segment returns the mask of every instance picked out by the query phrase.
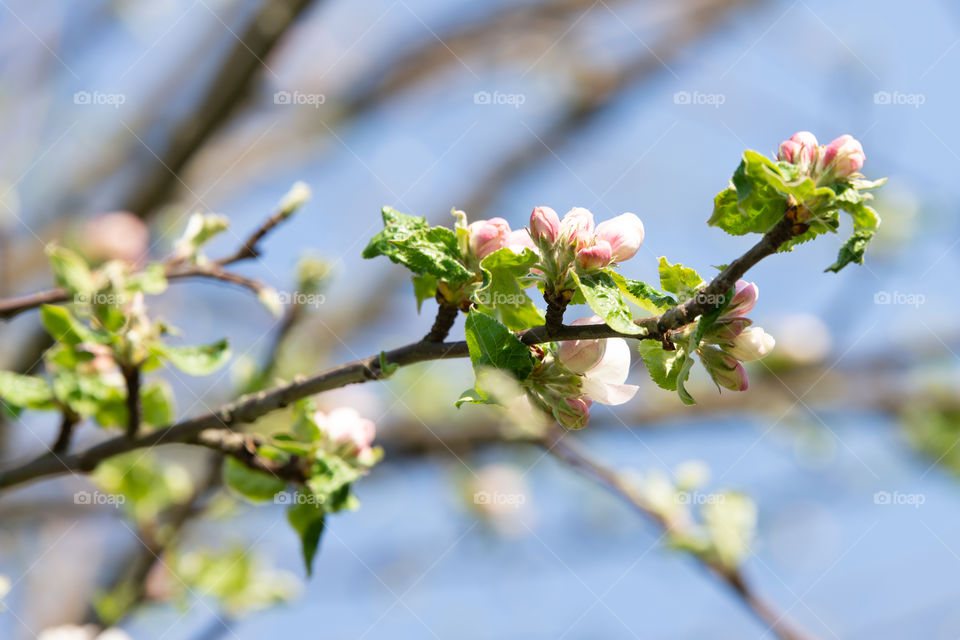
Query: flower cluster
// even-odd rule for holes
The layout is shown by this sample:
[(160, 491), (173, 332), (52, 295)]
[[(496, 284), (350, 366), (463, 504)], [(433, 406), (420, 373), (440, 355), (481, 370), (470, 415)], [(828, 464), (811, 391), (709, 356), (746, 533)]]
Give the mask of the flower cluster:
[[(562, 426), (573, 429), (579, 429), (586, 425), (590, 417), (590, 408), (593, 402), (609, 405), (619, 405), (628, 402), (638, 392), (639, 386), (625, 384), (631, 365), (630, 349), (626, 341), (620, 338), (588, 339), (559, 342), (554, 350), (546, 352), (537, 372), (532, 376), (533, 384), (529, 387), (534, 393), (534, 402), (549, 411)], [(603, 320), (597, 315), (589, 318), (574, 321), (571, 325), (603, 324)]]
[(747, 389), (748, 383), (746, 372), (741, 363), (755, 361), (768, 355), (775, 346), (775, 339), (759, 327), (751, 327), (752, 321), (744, 316), (752, 310), (757, 301), (759, 293), (756, 285), (739, 279), (735, 287), (735, 293), (729, 306), (705, 334), (697, 352), (711, 377), (717, 385), (731, 390), (742, 391)]
[(778, 150), (778, 159), (797, 166), (800, 175), (809, 175), (821, 183), (827, 184), (854, 176), (859, 173), (865, 161), (865, 156), (861, 143), (848, 134), (840, 136), (825, 146), (819, 145), (815, 135), (807, 131), (802, 131), (795, 134), (789, 139), (781, 143)]
[(543, 256), (553, 256), (560, 267), (569, 267), (571, 257), (576, 259), (577, 266), (586, 271), (599, 270), (613, 263), (628, 260), (636, 254), (644, 239), (644, 227), (640, 219), (633, 213), (625, 213), (595, 226), (592, 213), (585, 208), (577, 207), (566, 213), (562, 220), (552, 208), (541, 206), (534, 208), (530, 219), (529, 234)]

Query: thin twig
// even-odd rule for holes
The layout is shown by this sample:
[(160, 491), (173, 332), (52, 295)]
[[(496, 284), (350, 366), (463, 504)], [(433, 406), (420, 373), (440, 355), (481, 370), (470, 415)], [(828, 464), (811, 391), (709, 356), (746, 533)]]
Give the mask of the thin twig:
[(62, 408), (61, 422), (57, 438), (50, 450), (56, 454), (62, 454), (68, 451), (74, 428), (79, 421), (79, 416), (67, 407)]

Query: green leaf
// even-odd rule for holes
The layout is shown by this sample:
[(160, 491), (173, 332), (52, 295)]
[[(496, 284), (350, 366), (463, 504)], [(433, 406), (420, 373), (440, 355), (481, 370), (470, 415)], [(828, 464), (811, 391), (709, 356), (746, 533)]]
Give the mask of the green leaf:
[(644, 331), (634, 323), (631, 309), (614, 279), (607, 271), (600, 271), (595, 273), (585, 274), (573, 274), (575, 282), (590, 308), (605, 321), (608, 326), (617, 331), (627, 334), (638, 334)]
[(679, 304), (695, 296), (697, 291), (704, 283), (703, 279), (694, 269), (688, 268), (679, 263), (671, 265), (664, 256), (659, 258), (659, 272), (662, 290), (675, 294)]
[(468, 314), (465, 327), (466, 339), (472, 363), (475, 371), (484, 367), (490, 367), (511, 372), (519, 380), (525, 380), (533, 370), (534, 361), (529, 348), (500, 322), (485, 314), (472, 310)]
[(57, 284), (66, 289), (72, 294), (92, 292), (97, 288), (93, 274), (83, 258), (71, 250), (57, 246), (49, 246), (46, 252)]
[(307, 397), (294, 403), (293, 408), (294, 419), (292, 426), (293, 435), (299, 440), (303, 442), (315, 442), (321, 439), (323, 435), (315, 420), (316, 406), (312, 398)]
[(300, 537), (301, 541), (302, 554), (305, 565), (307, 576), (311, 576), (313, 561), (319, 547), (325, 525), (325, 510), (314, 501), (310, 500), (310, 494), (302, 490), (297, 493), (295, 503), (288, 508), (287, 515), (288, 521)]
[(451, 283), (467, 282), (473, 275), (460, 261), (461, 257), (456, 235), (453, 230), (443, 227), (430, 227), (425, 218), (402, 214), (389, 207), (383, 207), (382, 212), (385, 229), (372, 238), (362, 255), (365, 259), (382, 255), (420, 275), (428, 274)]
[(874, 236), (874, 231), (862, 230), (854, 232), (841, 248), (838, 254), (837, 260), (830, 266), (825, 271), (837, 273), (850, 263), (863, 264), (864, 260), (864, 253), (867, 246)]
[(231, 355), (227, 340), (223, 339), (213, 344), (201, 346), (173, 346), (162, 344), (152, 346), (151, 351), (159, 357), (166, 360), (185, 373), (195, 376), (205, 376), (210, 375), (225, 365)]
[(224, 461), (222, 474), (225, 485), (240, 496), (252, 502), (266, 502), (285, 489), (287, 485), (286, 481), (275, 476), (259, 471), (250, 468), (234, 458), (228, 456)]
[(381, 351), (379, 359), (379, 366), (383, 378), (388, 379), (397, 371), (400, 365), (396, 363), (391, 363), (387, 361), (386, 355), (386, 351)]
[(473, 298), (479, 310), (497, 318), (510, 329), (516, 331), (543, 324), (544, 316), (524, 290), (524, 284), (533, 284), (526, 281), (532, 268), (539, 260), (537, 253), (527, 248), (520, 253), (515, 253), (511, 248), (502, 248), (486, 256), (481, 263), (481, 269), (483, 273), (483, 286), (475, 292)]
[(608, 271), (609, 274), (622, 292), (626, 295), (628, 299), (654, 315), (659, 315), (677, 304), (676, 300), (670, 295), (660, 291), (645, 282), (629, 279), (614, 271)]
[(54, 408), (54, 395), (47, 381), (43, 378), (36, 376), (23, 375), (7, 371), (0, 371), (0, 397), (6, 403), (15, 407), (45, 410)]
[(414, 289), (414, 293), (417, 301), (417, 312), (421, 312), (422, 303), (427, 300), (431, 300), (435, 298), (436, 294), (438, 281), (436, 277), (429, 274), (423, 275), (413, 275), (412, 280)]
[(643, 341), (639, 346), (639, 352), (653, 381), (662, 389), (676, 391), (680, 372), (686, 367), (686, 363), (690, 360), (685, 350), (681, 349), (670, 351), (664, 349), (661, 343), (653, 341)]
[(72, 346), (84, 342), (109, 343), (109, 336), (103, 333), (94, 331), (85, 325), (70, 312), (67, 308), (44, 304), (41, 308), (41, 319), (45, 328), (54, 340)]
[(143, 421), (156, 427), (165, 426), (173, 423), (175, 416), (174, 399), (171, 388), (166, 381), (158, 380), (143, 387), (140, 392), (140, 397)]

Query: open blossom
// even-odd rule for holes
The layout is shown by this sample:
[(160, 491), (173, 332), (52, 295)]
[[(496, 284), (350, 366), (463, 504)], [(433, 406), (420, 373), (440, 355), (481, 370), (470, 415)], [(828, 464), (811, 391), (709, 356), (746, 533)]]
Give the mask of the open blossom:
[(84, 626), (68, 624), (55, 627), (48, 628), (44, 630), (37, 636), (37, 640), (130, 640), (130, 636), (125, 632), (116, 628), (112, 628), (101, 631), (96, 625), (84, 625)]
[(372, 442), (375, 436), (375, 426), (372, 420), (364, 418), (354, 409), (350, 407), (339, 407), (327, 413), (317, 411), (314, 418), (317, 425), (329, 438), (334, 443), (350, 446), (350, 454), (358, 457), (362, 457), (370, 453)]
[(480, 260), (497, 250), (506, 246), (507, 237), (511, 230), (507, 221), (502, 218), (496, 217), (487, 220), (483, 220), (472, 223), (468, 226), (470, 251)]
[(644, 239), (644, 227), (642, 222), (634, 213), (625, 213), (601, 223), (596, 227), (596, 238), (600, 241), (606, 241), (612, 249), (612, 261), (621, 262), (630, 259), (637, 253)]
[(865, 161), (865, 156), (861, 143), (848, 134), (844, 134), (831, 142), (824, 148), (820, 162), (821, 171), (825, 174), (829, 174), (838, 178), (845, 178), (860, 171)]
[[(624, 384), (628, 376), (631, 363), (630, 348), (622, 337), (594, 340), (563, 341), (558, 349), (558, 358), (570, 371), (583, 375), (582, 388), (583, 394), (590, 400), (609, 405), (623, 404), (633, 398), (639, 388), (635, 385)], [(571, 325), (603, 324), (603, 320), (598, 315), (588, 318), (575, 321)]]

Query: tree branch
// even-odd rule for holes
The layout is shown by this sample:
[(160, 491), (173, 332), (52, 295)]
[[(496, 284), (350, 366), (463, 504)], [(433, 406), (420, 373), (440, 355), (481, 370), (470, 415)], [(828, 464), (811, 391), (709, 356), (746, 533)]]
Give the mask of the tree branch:
[[(71, 472), (90, 472), (105, 458), (135, 449), (169, 443), (192, 443), (210, 446), (210, 435), (205, 436), (206, 443), (198, 441), (199, 433), (209, 429), (221, 429), (229, 432), (234, 425), (250, 422), (305, 397), (347, 385), (381, 379), (383, 375), (380, 366), (381, 360), (401, 366), (432, 360), (467, 357), (469, 353), (466, 341), (437, 343), (420, 341), (379, 354), (334, 367), (310, 377), (242, 398), (217, 410), (135, 438), (118, 437), (96, 445), (81, 453), (63, 457), (45, 455), (23, 465), (0, 473), (0, 490), (39, 478)], [(661, 315), (634, 321), (646, 331), (638, 335), (622, 334), (605, 325), (562, 326), (551, 332), (541, 326), (522, 331), (517, 335), (525, 344), (533, 344), (555, 341), (618, 337), (625, 338), (662, 340), (669, 331), (680, 328), (716, 306), (713, 300), (720, 300), (746, 271), (762, 259), (776, 252), (779, 247), (796, 232), (788, 214), (743, 255), (732, 262), (696, 296)]]
[[(624, 480), (620, 475), (564, 441), (565, 434), (551, 436), (547, 433), (539, 443), (546, 452), (587, 476), (625, 502), (644, 517), (652, 521), (661, 529), (668, 529), (670, 525), (657, 513), (649, 509), (634, 487)], [(740, 571), (711, 562), (697, 554), (689, 554), (713, 575), (728, 585), (741, 599), (754, 615), (782, 640), (812, 640), (812, 636), (788, 620), (785, 613), (781, 613), (773, 606), (753, 591)]]
[[(177, 280), (196, 277), (212, 279), (241, 286), (259, 295), (266, 286), (258, 280), (246, 277), (223, 269), (228, 265), (260, 255), (259, 243), (283, 221), (290, 217), (291, 212), (281, 209), (275, 212), (256, 229), (248, 237), (238, 249), (231, 254), (203, 264), (184, 263), (181, 259), (172, 258), (163, 263), (166, 279)], [(70, 300), (70, 293), (61, 287), (28, 295), (0, 300), (0, 319), (9, 319), (23, 312), (48, 304), (64, 303)]]

